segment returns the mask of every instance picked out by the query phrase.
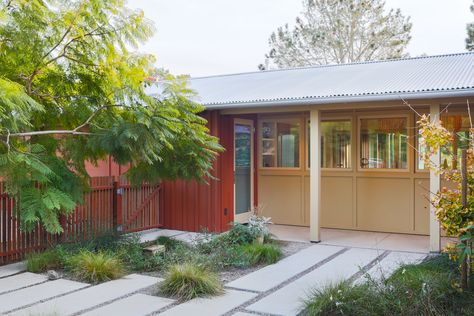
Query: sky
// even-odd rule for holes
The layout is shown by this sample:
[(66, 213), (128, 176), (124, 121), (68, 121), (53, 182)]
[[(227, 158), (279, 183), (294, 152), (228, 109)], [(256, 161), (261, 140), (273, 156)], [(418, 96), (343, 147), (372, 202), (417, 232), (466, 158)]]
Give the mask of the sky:
[[(157, 67), (168, 69), (174, 74), (187, 74), (194, 77), (239, 72), (256, 71), (258, 64), (263, 63), (265, 54), (269, 51), (268, 38), (272, 32), (286, 23), (292, 24), (302, 10), (301, 0), (128, 0), (128, 7), (143, 9), (146, 17), (154, 22), (156, 29), (155, 36), (139, 48), (140, 52), (155, 54), (157, 61)], [(473, 0), (386, 0), (386, 8), (400, 8), (403, 14), (410, 17), (413, 24), (411, 41), (407, 50), (411, 56), (426, 54), (430, 55), (465, 52), (466, 23), (474, 21), (474, 15), (468, 9)]]

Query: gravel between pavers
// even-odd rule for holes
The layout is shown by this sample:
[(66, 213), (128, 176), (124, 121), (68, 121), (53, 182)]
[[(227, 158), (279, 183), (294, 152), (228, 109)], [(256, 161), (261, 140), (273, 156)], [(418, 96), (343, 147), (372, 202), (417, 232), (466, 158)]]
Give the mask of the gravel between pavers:
[[(258, 265), (258, 266), (241, 269), (242, 268), (230, 268), (227, 270), (218, 272), (219, 277), (224, 285), (227, 283), (237, 279), (241, 277), (265, 267), (265, 265)], [(283, 254), (283, 258), (294, 254), (301, 250), (311, 246), (311, 243), (298, 242), (278, 241), (281, 247)], [(140, 293), (150, 295), (159, 296), (163, 296), (159, 291), (158, 287), (156, 285), (140, 290)], [(157, 277), (164, 278), (166, 273), (164, 271), (158, 271), (154, 272), (143, 272), (139, 274), (142, 274)]]

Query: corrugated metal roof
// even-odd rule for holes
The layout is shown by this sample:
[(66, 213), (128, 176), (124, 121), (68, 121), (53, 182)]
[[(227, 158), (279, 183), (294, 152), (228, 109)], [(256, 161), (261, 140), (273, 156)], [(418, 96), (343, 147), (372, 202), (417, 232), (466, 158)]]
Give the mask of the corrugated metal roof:
[(252, 106), (336, 103), (343, 102), (358, 102), (376, 100), (385, 100), (405, 98), (409, 99), (420, 98), (459, 96), (474, 96), (474, 53), (455, 54), (347, 64), (285, 69), (204, 77), (191, 79), (190, 85), (199, 95), (198, 101), (207, 107), (216, 109)]

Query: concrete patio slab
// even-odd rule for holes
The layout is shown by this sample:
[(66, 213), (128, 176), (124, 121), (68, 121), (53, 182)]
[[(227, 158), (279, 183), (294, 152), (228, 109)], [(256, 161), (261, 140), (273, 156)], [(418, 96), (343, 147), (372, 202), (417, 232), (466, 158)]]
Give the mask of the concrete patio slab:
[(191, 315), (202, 316), (214, 316), (221, 315), (230, 311), (255, 297), (257, 294), (248, 292), (233, 290), (227, 290), (225, 294), (220, 296), (209, 298), (198, 298), (178, 305), (159, 315), (182, 316), (187, 316)]
[(137, 233), (140, 237), (140, 241), (143, 243), (153, 241), (162, 236), (169, 237), (177, 236), (178, 235), (183, 234), (186, 232), (176, 230), (160, 229), (154, 229), (150, 230), (144, 231)]
[(313, 245), (298, 252), (272, 265), (267, 266), (254, 272), (244, 276), (225, 285), (230, 287), (254, 291), (267, 291), (309, 268), (345, 248), (341, 247), (318, 245)]
[(12, 292), (0, 295), (0, 314), (9, 311), (48, 299), (53, 297), (71, 292), (89, 286), (89, 284), (62, 279), (53, 281), (47, 282)]
[(368, 249), (360, 249), (354, 248), (345, 252), (305, 275), (246, 308), (247, 310), (270, 314), (283, 315), (297, 315), (302, 307), (302, 302), (314, 288), (320, 288), (325, 286), (348, 278), (360, 271), (360, 268), (365, 266), (378, 257), (381, 253), (376, 250)]
[(39, 274), (37, 274), (26, 272), (11, 276), (1, 279), (0, 284), (0, 294), (12, 291), (29, 286), (30, 286), (44, 282), (48, 280), (46, 276)]
[(387, 238), (390, 234), (386, 233), (370, 232), (363, 232), (347, 230), (326, 229), (321, 232), (321, 244), (338, 245), (340, 246), (355, 247), (377, 249), (383, 249), (379, 245), (383, 240)]
[(203, 235), (203, 234), (198, 233), (194, 232), (186, 232), (185, 234), (181, 234), (174, 237), (172, 237), (176, 239), (187, 243), (194, 243), (199, 237)]
[(26, 262), (17, 262), (19, 263), (7, 264), (9, 265), (0, 266), (0, 278), (6, 277), (26, 271)]
[(373, 280), (381, 280), (390, 276), (396, 269), (402, 265), (411, 264), (415, 264), (421, 262), (425, 257), (426, 259), (426, 254), (422, 254), (402, 252), (391, 252), (389, 254), (370, 269), (365, 274), (355, 281), (356, 284), (366, 281), (369, 277)]
[[(429, 236), (419, 235), (376, 232), (336, 229), (321, 228), (321, 244), (349, 247), (354, 247), (406, 252), (425, 253), (429, 253)], [(310, 242), (310, 237), (309, 227), (305, 227), (284, 225), (269, 225), (270, 231), (280, 240), (306, 242)], [(441, 241), (443, 248), (447, 242), (452, 242), (451, 238), (443, 237)]]
[(116, 316), (144, 316), (157, 311), (175, 302), (174, 300), (166, 298), (158, 297), (142, 294), (135, 294), (119, 300), (80, 315), (95, 316), (111, 315)]
[(106, 282), (98, 285), (92, 286), (86, 289), (79, 291), (41, 303), (19, 311), (13, 315), (38, 315), (54, 313), (63, 316), (74, 314), (104, 303), (133, 293), (143, 288), (153, 285), (161, 280), (158, 278), (136, 274), (132, 274), (120, 279)]

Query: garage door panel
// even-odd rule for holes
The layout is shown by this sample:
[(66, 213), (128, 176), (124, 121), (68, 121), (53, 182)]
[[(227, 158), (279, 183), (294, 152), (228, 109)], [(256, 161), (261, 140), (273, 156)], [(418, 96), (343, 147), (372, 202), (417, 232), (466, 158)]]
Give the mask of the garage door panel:
[(412, 203), (411, 193), (412, 187), (410, 179), (390, 178), (357, 178), (357, 227), (360, 229), (391, 232), (413, 232)]
[(259, 202), (263, 207), (263, 214), (272, 218), (272, 222), (276, 224), (301, 225), (304, 225), (304, 218), (302, 201), (303, 185), (303, 177), (299, 176), (286, 175), (282, 176), (272, 175), (262, 175), (259, 179)]
[(340, 228), (353, 228), (353, 206), (352, 208), (353, 200), (353, 181), (352, 177), (322, 177), (321, 182), (321, 227)]

